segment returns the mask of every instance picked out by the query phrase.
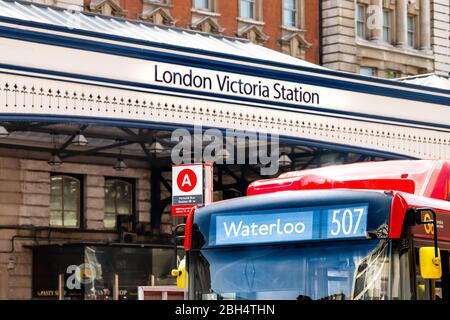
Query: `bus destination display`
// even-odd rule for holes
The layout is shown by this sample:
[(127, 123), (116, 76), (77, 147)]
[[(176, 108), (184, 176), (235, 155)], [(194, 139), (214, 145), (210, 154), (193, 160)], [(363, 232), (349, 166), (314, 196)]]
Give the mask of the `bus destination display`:
[(270, 210), (254, 212), (246, 212), (230, 214), (219, 214), (212, 217), (215, 221), (215, 228), (211, 229), (209, 244), (213, 246), (226, 245), (272, 243), (317, 240), (355, 238), (365, 238), (366, 234), (368, 210), (368, 204), (360, 204), (335, 207), (325, 207), (302, 209)]

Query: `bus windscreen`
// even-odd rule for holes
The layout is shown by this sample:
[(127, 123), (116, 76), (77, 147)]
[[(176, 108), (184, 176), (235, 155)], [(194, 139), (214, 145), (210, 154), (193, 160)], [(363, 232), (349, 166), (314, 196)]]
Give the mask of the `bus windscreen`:
[(305, 208), (296, 208), (254, 211), (250, 212), (219, 213), (211, 215), (209, 243), (211, 247), (222, 246), (256, 244), (269, 244), (273, 243), (339, 239), (361, 239), (366, 238), (368, 210), (368, 203)]

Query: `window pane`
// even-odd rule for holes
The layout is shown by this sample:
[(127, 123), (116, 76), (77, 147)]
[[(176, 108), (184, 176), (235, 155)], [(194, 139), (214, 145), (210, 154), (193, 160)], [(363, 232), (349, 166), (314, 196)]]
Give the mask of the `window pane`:
[(131, 204), (129, 200), (127, 199), (118, 199), (117, 206), (117, 213), (121, 215), (131, 215)]
[(78, 215), (76, 211), (69, 211), (65, 210), (64, 213), (64, 226), (67, 227), (77, 227), (77, 221)]
[(241, 0), (240, 3), (240, 16), (244, 18), (247, 18), (254, 19), (254, 1), (252, 0)]
[(129, 183), (121, 182), (117, 184), (117, 213), (123, 215), (129, 215), (133, 212), (131, 212), (132, 199), (131, 190), (131, 186)]
[(107, 180), (105, 183), (105, 212), (110, 213), (116, 213), (115, 201), (116, 197), (116, 193), (114, 180)]
[(390, 42), (390, 24), (391, 26), (390, 19), (390, 12), (388, 11), (384, 11), (383, 14), (383, 40), (386, 42)]
[(78, 181), (70, 179), (71, 178), (65, 178), (63, 183), (64, 187), (64, 210), (78, 211), (79, 193), (79, 185)]
[(415, 45), (414, 41), (415, 35), (415, 24), (414, 17), (410, 15), (409, 14), (407, 22), (408, 34), (408, 44), (409, 46), (413, 46)]
[(389, 79), (393, 79), (398, 77), (397, 74), (397, 72), (392, 70), (387, 70), (386, 73), (386, 78)]
[(283, 24), (287, 26), (296, 26), (296, 12), (294, 11), (288, 10), (284, 10), (283, 13), (284, 14), (283, 19)]
[(62, 210), (62, 205), (61, 188), (61, 184), (60, 182), (56, 183), (52, 182), (51, 185), (50, 205), (50, 210)]
[(365, 38), (365, 27), (364, 23), (360, 22), (357, 22), (357, 36), (361, 38)]
[(109, 213), (105, 213), (104, 220), (104, 224), (105, 228), (115, 228), (116, 226), (116, 215), (114, 214)]
[(357, 7), (356, 18), (357, 22), (356, 24), (357, 32), (357, 36), (361, 38), (365, 38), (365, 34), (366, 34), (365, 30), (366, 26), (365, 19), (365, 6), (361, 5), (358, 5)]
[(209, 0), (195, 0), (195, 8), (200, 9), (210, 9), (209, 6)]
[(77, 227), (78, 223), (79, 212), (80, 204), (79, 206), (80, 196), (80, 182), (74, 178), (63, 176), (53, 176), (50, 180), (51, 191), (50, 200), (50, 226), (62, 226)]
[(114, 179), (108, 179), (105, 183), (105, 219), (104, 223), (105, 227), (110, 228), (114, 228), (116, 225), (116, 214), (125, 215), (132, 215), (132, 201), (133, 197), (132, 192), (132, 184), (128, 182), (120, 180)]
[(50, 182), (51, 191), (52, 195), (53, 193), (57, 194), (61, 194), (62, 177), (51, 177)]
[(357, 20), (360, 21), (364, 22), (365, 20), (365, 7), (361, 5), (358, 5), (357, 8)]
[(296, 0), (284, 0), (284, 9), (286, 9), (295, 10), (296, 8)]
[(376, 70), (375, 68), (367, 67), (361, 67), (360, 70), (360, 74), (366, 76), (372, 77), (376, 76)]
[(414, 31), (414, 17), (410, 15), (409, 17), (408, 15), (408, 31)]
[(390, 42), (390, 30), (386, 28), (383, 28), (383, 41), (388, 42)]
[(60, 211), (50, 211), (50, 225), (53, 226), (62, 226), (62, 212)]
[(385, 27), (389, 27), (390, 25), (390, 12), (388, 11), (384, 11), (383, 14), (383, 24)]

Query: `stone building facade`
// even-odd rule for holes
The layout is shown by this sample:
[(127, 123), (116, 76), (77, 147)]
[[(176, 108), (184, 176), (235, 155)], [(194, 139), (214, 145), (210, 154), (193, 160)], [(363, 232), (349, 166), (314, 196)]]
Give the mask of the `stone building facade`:
[(435, 72), (442, 75), (448, 75), (450, 71), (450, 49), (449, 32), (450, 20), (449, 15), (450, 5), (447, 0), (327, 0), (322, 2), (323, 58), (323, 65), (333, 69), (360, 74), (385, 78), (394, 78), (412, 75)]
[[(133, 181), (134, 199), (135, 207), (133, 213), (141, 225), (149, 225), (150, 219), (151, 173), (148, 169), (130, 168), (123, 172), (117, 171), (109, 166), (77, 163), (64, 163), (56, 169), (44, 160), (30, 159), (26, 157), (16, 157), (6, 156), (9, 152), (0, 149), (0, 299), (27, 299), (32, 298), (32, 278), (33, 256), (29, 246), (70, 243), (74, 242), (121, 243), (117, 229), (108, 227), (105, 217), (105, 189), (105, 179), (112, 179)], [(81, 177), (81, 187), (83, 194), (81, 213), (76, 227), (58, 226), (51, 220), (52, 203), (51, 198), (51, 178), (56, 176)], [(172, 239), (172, 217), (167, 210), (162, 216), (159, 231), (138, 235), (136, 241), (140, 242), (160, 244), (170, 244)]]
[(56, 0), (31, 0), (33, 2), (64, 7), (74, 10), (82, 10), (112, 16), (145, 21), (152, 23), (194, 30), (227, 36), (245, 38), (260, 45), (318, 64), (320, 63), (320, 35), (319, 0), (233, 0), (229, 1), (211, 0)]

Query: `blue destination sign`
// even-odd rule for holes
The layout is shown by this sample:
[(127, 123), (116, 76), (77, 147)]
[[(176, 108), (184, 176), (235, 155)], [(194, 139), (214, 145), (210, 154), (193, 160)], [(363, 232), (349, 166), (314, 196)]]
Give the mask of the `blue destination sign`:
[(210, 245), (226, 245), (272, 243), (314, 240), (357, 238), (366, 238), (368, 208), (367, 204), (352, 205), (335, 207), (327, 207), (262, 211), (256, 212), (244, 212), (232, 215), (219, 214), (212, 217), (215, 221), (210, 236)]

